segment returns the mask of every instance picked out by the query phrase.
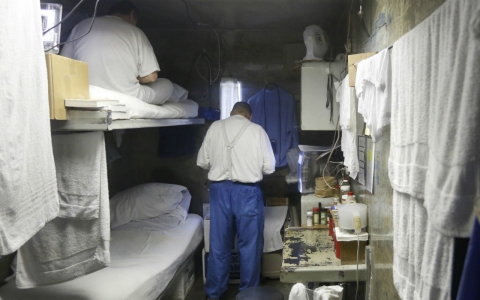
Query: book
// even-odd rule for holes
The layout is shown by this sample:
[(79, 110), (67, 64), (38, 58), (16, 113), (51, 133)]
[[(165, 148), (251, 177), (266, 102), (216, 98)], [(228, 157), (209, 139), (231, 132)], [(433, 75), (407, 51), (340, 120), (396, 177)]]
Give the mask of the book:
[[(68, 109), (70, 110), (67, 110), (68, 114), (68, 118), (69, 120), (76, 119), (100, 119), (105, 118), (106, 114), (108, 114), (104, 111), (96, 110), (73, 109)], [(123, 119), (129, 119), (128, 113), (124, 112), (111, 112), (111, 116), (112, 120)]]
[(116, 105), (109, 105), (98, 107), (67, 107), (68, 110), (75, 110), (94, 111), (103, 111), (122, 112), (127, 112), (127, 108), (126, 108), (125, 104), (118, 104)]
[(104, 107), (110, 105), (117, 105), (119, 104), (119, 100), (102, 99), (65, 99), (65, 107), (87, 108), (99, 108)]

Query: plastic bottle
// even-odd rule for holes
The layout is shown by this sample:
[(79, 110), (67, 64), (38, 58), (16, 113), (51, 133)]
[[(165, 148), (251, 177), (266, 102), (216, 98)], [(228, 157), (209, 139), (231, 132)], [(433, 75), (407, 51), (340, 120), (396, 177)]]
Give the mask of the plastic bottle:
[(320, 208), (318, 207), (313, 207), (313, 225), (319, 225), (320, 217)]
[(342, 197), (344, 195), (347, 195), (350, 190), (350, 186), (347, 184), (348, 185), (342, 185), (340, 188)]
[(327, 210), (326, 208), (322, 208), (320, 212), (320, 224), (326, 225), (327, 223)]
[(347, 203), (349, 203), (351, 201), (355, 201), (354, 197), (354, 193), (351, 191), (350, 190), (347, 194), (346, 204)]
[(306, 224), (307, 227), (312, 227), (313, 225), (313, 215), (312, 211), (307, 211), (307, 215)]
[(354, 212), (353, 215), (353, 223), (355, 231), (355, 233), (359, 234), (361, 231), (361, 220), (359, 212)]
[(329, 235), (333, 237), (333, 231), (335, 226), (334, 225), (333, 218), (331, 213), (334, 207), (333, 208), (333, 205), (327, 213), (329, 229)]
[(339, 204), (341, 198), (340, 187), (338, 184), (336, 187), (335, 185), (334, 198), (334, 205), (338, 205), (338, 202)]

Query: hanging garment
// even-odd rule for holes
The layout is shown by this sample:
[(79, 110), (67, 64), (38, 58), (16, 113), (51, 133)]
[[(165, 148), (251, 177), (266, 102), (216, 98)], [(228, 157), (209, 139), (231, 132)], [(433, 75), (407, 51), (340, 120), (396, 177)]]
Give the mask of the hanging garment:
[(391, 112), (391, 73), (390, 54), (388, 49), (384, 49), (379, 53), (371, 57), (360, 62), (357, 68), (357, 74), (355, 82), (355, 87), (358, 99), (358, 111), (363, 115), (366, 125), (371, 133), (372, 139), (375, 143), (383, 136), (383, 127), (390, 124)]
[[(420, 203), (415, 209), (406, 210), (394, 204), (394, 231), (405, 231), (405, 238), (394, 238), (394, 276), (394, 283), (403, 299), (450, 299), (451, 275), (455, 237), (469, 237), (473, 226), (474, 208), (480, 198), (480, 158), (478, 154), (480, 139), (478, 132), (480, 125), (480, 65), (476, 62), (480, 61), (480, 2), (473, 0), (448, 0), (433, 14), (394, 44), (392, 56), (392, 95), (391, 138), (389, 165), (389, 178), (394, 191), (394, 200), (401, 193), (407, 195), (401, 197), (407, 206), (414, 199), (419, 199)], [(410, 219), (404, 215), (416, 213), (425, 206), (423, 217), (427, 222), (421, 226), (404, 227), (399, 220)], [(417, 235), (422, 228), (426, 229), (423, 250), (417, 247), (407, 238)], [(406, 292), (402, 281), (412, 283), (411, 292)], [(421, 265), (417, 265), (417, 257), (422, 257)], [(410, 272), (407, 266), (414, 266), (415, 272)], [(401, 256), (405, 262), (399, 264)]]
[(47, 72), (43, 47), (40, 11), (40, 1), (36, 0), (19, 1), (15, 0), (2, 1), (0, 35), (3, 41), (0, 45), (0, 126), (1, 130), (0, 139), (0, 254), (4, 255), (14, 252), (28, 240), (49, 221), (58, 215), (59, 206), (50, 131)]
[(253, 113), (251, 121), (262, 126), (268, 135), (275, 155), (276, 163), (276, 167), (282, 167), (287, 165), (287, 161), (286, 154), (289, 149), (298, 147), (298, 133), (296, 129), (296, 125), (295, 102), (293, 96), (284, 90), (275, 85), (272, 89), (264, 88), (251, 97), (248, 102), (252, 109)]
[(459, 289), (456, 300), (476, 300), (480, 294), (480, 285), (478, 284), (478, 280), (480, 276), (480, 224), (477, 218), (475, 222), (474, 228), (468, 247), (467, 254)]
[(340, 103), (339, 116), (339, 124), (342, 130), (341, 147), (344, 157), (344, 165), (348, 167), (350, 176), (354, 179), (356, 178), (359, 171), (359, 166), (357, 148), (358, 141), (357, 132), (355, 101), (356, 99), (354, 87), (349, 87), (349, 76), (347, 75), (338, 85), (336, 92), (336, 101)]
[(60, 211), (58, 217), (46, 224), (41, 230), (19, 249), (17, 257), (17, 276), (16, 280), (18, 288), (27, 288), (58, 283), (68, 281), (104, 268), (110, 264), (110, 254), (109, 250), (110, 236), (110, 223), (109, 200), (104, 136), (103, 132), (60, 134), (52, 136), (53, 147), (58, 185), (58, 193), (60, 201)]

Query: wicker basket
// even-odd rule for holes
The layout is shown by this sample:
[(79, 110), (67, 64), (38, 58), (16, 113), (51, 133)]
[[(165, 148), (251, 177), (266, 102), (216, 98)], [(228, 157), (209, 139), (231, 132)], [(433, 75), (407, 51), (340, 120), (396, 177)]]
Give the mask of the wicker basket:
[[(333, 197), (335, 191), (334, 187), (339, 184), (336, 182), (338, 181), (334, 178), (336, 177), (328, 176), (324, 176), (326, 177), (320, 177), (316, 178), (315, 182), (316, 184), (315, 191), (315, 195), (320, 198)], [(328, 187), (329, 184), (332, 188)]]

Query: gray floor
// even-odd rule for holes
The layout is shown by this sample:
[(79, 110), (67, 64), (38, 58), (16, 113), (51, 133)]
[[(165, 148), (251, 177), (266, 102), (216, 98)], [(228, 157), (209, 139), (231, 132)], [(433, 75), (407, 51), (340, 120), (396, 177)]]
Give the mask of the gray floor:
[[(205, 291), (204, 290), (203, 277), (201, 273), (199, 275), (196, 271), (196, 276), (194, 284), (192, 288), (188, 294), (185, 300), (201, 300), (206, 299)], [(283, 293), (285, 300), (288, 300), (288, 296), (293, 285), (294, 284), (290, 284), (282, 283), (277, 279), (266, 279), (261, 282), (261, 286), (269, 286), (277, 289)], [(238, 293), (238, 284), (229, 284), (228, 289), (222, 297), (221, 300), (235, 300)]]
[[(201, 273), (200, 274), (196, 272), (196, 276), (194, 284), (192, 288), (185, 299), (186, 300), (202, 300), (206, 299), (205, 291), (204, 290), (203, 277)], [(360, 283), (358, 291), (358, 295), (356, 295), (356, 283), (353, 282), (343, 285), (344, 289), (343, 300), (357, 299), (358, 300), (365, 300), (365, 282)], [(282, 292), (284, 296), (284, 300), (288, 300), (290, 291), (294, 284), (283, 283), (278, 280), (280, 279), (263, 279), (260, 285), (265, 286), (269, 286), (277, 289)], [(238, 293), (238, 284), (229, 284), (228, 289), (222, 297), (221, 300), (235, 300)], [(325, 284), (315, 284), (315, 286), (309, 287), (313, 289), (319, 286)]]

